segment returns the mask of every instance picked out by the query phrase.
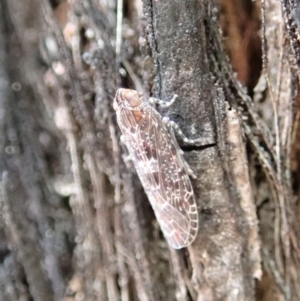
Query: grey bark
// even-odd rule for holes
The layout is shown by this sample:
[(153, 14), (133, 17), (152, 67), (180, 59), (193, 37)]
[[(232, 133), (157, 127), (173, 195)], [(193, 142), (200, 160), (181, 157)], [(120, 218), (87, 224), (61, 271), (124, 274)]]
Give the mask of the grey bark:
[[(292, 19), (297, 19), (297, 10), (285, 2), (262, 2), (263, 70), (269, 77), (262, 75), (254, 91), (247, 92), (236, 79), (224, 50), (219, 21), (220, 11), (215, 1), (124, 1), (123, 10), (118, 10), (122, 1), (92, 1), (54, 2), (30, 0), (23, 1), (11, 0), (0, 2), (0, 108), (1, 112), (0, 159), (1, 182), (0, 201), (0, 300), (141, 300), (145, 301), (172, 300), (291, 300), (299, 300), (298, 217), (291, 214), (298, 206), (288, 200), (297, 197), (298, 190), (291, 185), (298, 180), (297, 168), (293, 169), (291, 161), (297, 152), (297, 109), (291, 111), (297, 90), (298, 60), (295, 65), (288, 56), (298, 57), (297, 27)], [(197, 176), (193, 183), (200, 220), (199, 233), (194, 243), (186, 249), (178, 251), (169, 248), (162, 235), (152, 210), (131, 163), (126, 158), (127, 150), (120, 142), (120, 133), (112, 106), (115, 91), (119, 86), (142, 90), (146, 94), (168, 101), (175, 93), (180, 96), (171, 108), (157, 110), (178, 124), (186, 136), (192, 139), (201, 137), (208, 143), (200, 147), (190, 146), (177, 139), (187, 161)], [(272, 12), (284, 8), (281, 31), (267, 30), (275, 24)], [(118, 31), (122, 34), (122, 43), (116, 45)], [(237, 5), (243, 15), (246, 5)], [(267, 92), (275, 87), (275, 98)], [(288, 38), (292, 46), (286, 46), (283, 41)], [(122, 27), (115, 26), (123, 18)], [(280, 58), (280, 67), (276, 62), (277, 54)], [(288, 77), (290, 85), (283, 81)]]
[[(241, 199), (236, 190), (232, 165), (241, 163), (238, 158), (232, 158), (226, 150), (228, 146), (226, 140), (224, 149), (220, 149), (220, 145), (230, 130), (225, 128), (223, 135), (218, 127), (227, 127), (224, 123), (226, 118), (225, 99), (221, 89), (216, 86), (210, 69), (208, 54), (212, 46), (209, 42), (210, 37), (206, 35), (206, 26), (212, 26), (209, 21), (209, 5), (198, 1), (152, 2), (144, 1), (148, 25), (150, 44), (155, 65), (154, 92), (165, 100), (173, 91), (179, 95), (181, 102), (177, 102), (165, 115), (176, 121), (185, 131), (186, 135), (192, 138), (208, 136), (212, 143), (203, 149), (190, 148), (186, 155), (188, 161), (197, 175), (197, 180), (194, 186), (195, 192), (199, 206), (200, 220), (200, 228), (198, 238), (194, 244), (189, 248), (193, 269), (193, 276), (198, 297), (207, 300), (254, 300), (254, 285), (252, 272), (252, 263), (247, 248), (250, 231), (249, 227), (255, 227), (255, 219), (252, 225), (247, 224), (245, 214), (241, 207)], [(217, 125), (215, 113), (220, 115), (221, 123)], [(243, 153), (243, 143), (237, 145)], [(227, 169), (224, 164), (229, 161)]]

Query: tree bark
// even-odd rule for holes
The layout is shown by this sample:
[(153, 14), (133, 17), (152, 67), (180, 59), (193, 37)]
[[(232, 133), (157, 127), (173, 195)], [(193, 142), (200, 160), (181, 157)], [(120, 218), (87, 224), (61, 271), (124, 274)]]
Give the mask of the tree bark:
[[(0, 159), (1, 180), (0, 205), (0, 300), (13, 300), (138, 300), (147, 301), (170, 300), (246, 300), (299, 300), (299, 219), (297, 198), (299, 193), (298, 140), (298, 88), (299, 74), (298, 7), (288, 2), (216, 1), (196, 0), (182, 1), (154, 1), (146, 0), (92, 1), (5, 0), (0, 3), (0, 108), (1, 112)], [(197, 177), (192, 183), (198, 208), (200, 226), (196, 240), (188, 248), (177, 251), (169, 247), (163, 236), (132, 164), (127, 158), (127, 149), (120, 141), (120, 133), (112, 105), (115, 92), (120, 87), (127, 87), (164, 100), (170, 100), (175, 93), (179, 97), (171, 107), (157, 110), (174, 121), (189, 139), (201, 138), (205, 143), (201, 146), (189, 145), (177, 137), (185, 158)]]

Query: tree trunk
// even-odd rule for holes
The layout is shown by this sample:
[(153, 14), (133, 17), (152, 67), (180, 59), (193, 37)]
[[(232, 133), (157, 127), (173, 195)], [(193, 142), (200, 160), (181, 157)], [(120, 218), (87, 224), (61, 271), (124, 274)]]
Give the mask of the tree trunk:
[[(204, 0), (158, 1), (142, 0), (95, 1), (1, 0), (0, 5), (0, 87), (1, 103), (0, 168), (1, 172), (0, 211), (0, 300), (8, 301), (23, 300), (107, 300), (111, 301), (208, 300), (248, 301), (287, 300), (300, 300), (299, 263), (299, 216), (298, 203), (300, 170), (298, 161), (299, 109), (298, 89), (300, 52), (298, 35), (299, 7), (286, 1), (210, 1)], [(176, 123), (189, 139), (203, 138), (203, 146), (189, 145), (178, 137), (178, 142), (189, 165), (197, 177), (192, 182), (199, 215), (199, 230), (195, 241), (187, 248), (176, 250), (167, 245), (125, 147), (121, 142), (112, 101), (119, 86), (142, 91), (145, 99), (151, 96), (169, 101), (175, 93), (179, 96), (172, 107), (155, 109)]]

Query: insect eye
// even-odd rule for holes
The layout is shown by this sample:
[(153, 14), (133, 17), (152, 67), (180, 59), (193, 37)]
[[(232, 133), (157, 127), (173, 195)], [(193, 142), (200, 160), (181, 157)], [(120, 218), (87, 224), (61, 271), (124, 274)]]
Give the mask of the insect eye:
[(138, 93), (136, 91), (127, 89), (125, 91), (124, 89), (123, 96), (124, 98), (128, 103), (131, 107), (135, 107), (141, 104), (141, 100)]

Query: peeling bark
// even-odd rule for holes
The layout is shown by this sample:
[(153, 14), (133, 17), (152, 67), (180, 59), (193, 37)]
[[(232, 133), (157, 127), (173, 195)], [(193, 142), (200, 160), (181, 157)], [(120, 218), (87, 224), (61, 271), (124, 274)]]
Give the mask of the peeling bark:
[[(4, 0), (0, 4), (0, 169), (0, 300), (108, 300), (112, 301), (207, 300), (238, 301), (299, 300), (299, 218), (297, 201), (299, 190), (298, 134), (299, 130), (298, 4), (288, 2), (216, 1), (197, 0), (183, 1), (155, 1), (145, 0), (93, 1)], [(180, 95), (172, 107), (157, 110), (177, 123), (189, 139), (203, 138), (208, 144), (196, 148), (177, 139), (187, 161), (198, 178), (192, 181), (198, 206), (200, 229), (195, 242), (187, 248), (177, 251), (170, 248), (162, 235), (152, 210), (120, 137), (112, 104), (118, 87), (131, 88), (167, 101), (176, 93)], [(230, 62), (224, 49), (228, 51)]]

